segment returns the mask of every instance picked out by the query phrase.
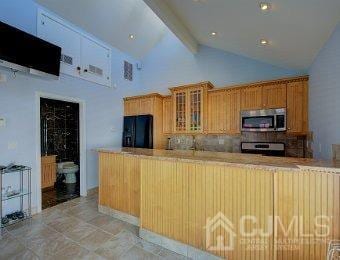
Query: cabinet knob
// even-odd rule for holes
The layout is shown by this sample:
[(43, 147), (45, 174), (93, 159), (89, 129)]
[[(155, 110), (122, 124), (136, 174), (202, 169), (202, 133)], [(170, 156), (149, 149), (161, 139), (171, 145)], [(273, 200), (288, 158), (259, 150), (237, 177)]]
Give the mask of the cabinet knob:
[(84, 72), (88, 72), (88, 70), (86, 69), (84, 69)]
[(78, 66), (77, 69), (79, 72), (81, 69), (81, 67)]

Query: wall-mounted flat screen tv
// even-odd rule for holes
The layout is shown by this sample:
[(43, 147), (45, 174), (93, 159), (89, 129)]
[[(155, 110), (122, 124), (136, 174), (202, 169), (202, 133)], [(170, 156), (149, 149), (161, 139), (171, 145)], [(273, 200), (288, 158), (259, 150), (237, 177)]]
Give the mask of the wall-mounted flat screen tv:
[(0, 22), (0, 66), (8, 67), (14, 70), (22, 71), (41, 76), (46, 76), (59, 77), (60, 73), (60, 68), (61, 48), (9, 25), (2, 22)]

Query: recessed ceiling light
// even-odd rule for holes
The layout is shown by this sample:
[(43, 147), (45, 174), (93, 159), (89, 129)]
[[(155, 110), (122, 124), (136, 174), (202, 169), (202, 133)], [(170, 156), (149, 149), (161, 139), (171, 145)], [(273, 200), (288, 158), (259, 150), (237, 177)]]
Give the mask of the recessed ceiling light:
[(217, 36), (217, 32), (211, 32), (211, 36)]
[(260, 4), (260, 9), (263, 11), (269, 11), (271, 7), (271, 5), (269, 3), (263, 2), (261, 3)]
[(269, 44), (268, 40), (265, 39), (261, 39), (260, 41), (261, 45), (265, 46)]
[(135, 38), (134, 34), (130, 34), (129, 36), (129, 40), (130, 38), (131, 40)]

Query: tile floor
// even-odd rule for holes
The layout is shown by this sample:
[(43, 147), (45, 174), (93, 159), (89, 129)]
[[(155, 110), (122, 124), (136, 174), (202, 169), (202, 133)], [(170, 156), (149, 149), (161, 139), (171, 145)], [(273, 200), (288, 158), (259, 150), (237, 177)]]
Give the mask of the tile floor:
[(62, 183), (56, 187), (48, 188), (42, 190), (42, 209), (46, 209), (57, 205), (78, 197), (79, 197), (80, 192), (79, 187), (80, 187), (79, 183), (72, 184), (68, 184)]
[(138, 237), (138, 228), (132, 225), (102, 214), (97, 211), (97, 203), (98, 195), (94, 193), (85, 198), (81, 197), (45, 210), (40, 214), (33, 216), (33, 218), (9, 227), (3, 230), (3, 234), (0, 240), (0, 259), (111, 259), (185, 259), (185, 258), (170, 251), (148, 242)]

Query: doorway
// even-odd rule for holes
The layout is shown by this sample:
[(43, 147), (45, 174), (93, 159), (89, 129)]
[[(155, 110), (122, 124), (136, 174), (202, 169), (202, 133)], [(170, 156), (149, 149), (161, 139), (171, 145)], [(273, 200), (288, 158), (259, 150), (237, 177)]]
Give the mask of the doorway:
[[(86, 167), (86, 149), (85, 116), (85, 101), (71, 97), (67, 97), (54, 94), (40, 92), (36, 92), (36, 106), (37, 110), (36, 117), (37, 126), (36, 137), (36, 142), (38, 145), (36, 150), (37, 180), (36, 184), (37, 198), (36, 203), (37, 207), (35, 212), (39, 213), (44, 208), (55, 205), (79, 196), (87, 196)], [(52, 176), (53, 180), (48, 180), (43, 174), (45, 163), (50, 163)], [(47, 119), (46, 114), (43, 110), (43, 105), (50, 103), (51, 107), (56, 110), (52, 113), (52, 109), (47, 113), (48, 117)], [(67, 117), (64, 116), (64, 122), (60, 122), (59, 116), (64, 109)], [(48, 136), (57, 136), (58, 143)], [(46, 120), (50, 121), (46, 128)], [(59, 140), (66, 137), (65, 141)], [(66, 113), (67, 110), (74, 113)], [(70, 133), (72, 129), (76, 133)], [(61, 170), (62, 164), (65, 169)], [(56, 129), (57, 133), (52, 134)], [(69, 123), (67, 119), (72, 119)], [(71, 172), (74, 172), (73, 178)]]
[(79, 103), (69, 102), (46, 98), (40, 98), (40, 122), (41, 152), (42, 166), (41, 170), (42, 202), (42, 210), (78, 197), (80, 196), (80, 162), (79, 110)]

